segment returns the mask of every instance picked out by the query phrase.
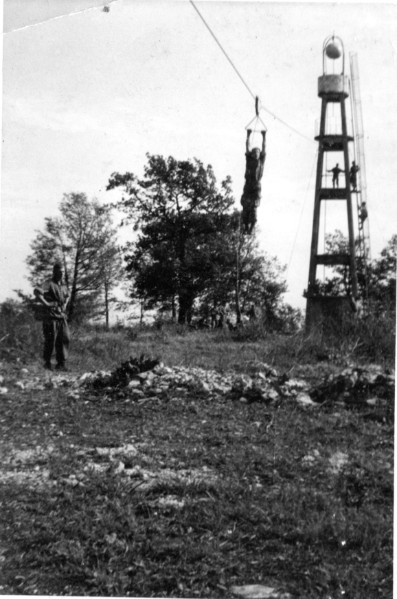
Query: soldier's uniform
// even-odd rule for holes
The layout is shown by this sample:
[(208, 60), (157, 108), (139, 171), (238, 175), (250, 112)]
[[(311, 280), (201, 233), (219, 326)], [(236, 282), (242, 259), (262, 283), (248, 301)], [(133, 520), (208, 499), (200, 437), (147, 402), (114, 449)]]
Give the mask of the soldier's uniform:
[(241, 200), (241, 204), (243, 208), (242, 213), (242, 220), (244, 227), (246, 233), (251, 233), (256, 222), (256, 212), (261, 200), (261, 181), (263, 173), (266, 154), (262, 150), (258, 158), (250, 152), (246, 152), (246, 160), (245, 183)]
[(56, 282), (53, 277), (42, 285), (34, 290), (36, 296), (42, 296), (46, 302), (50, 303), (50, 307), (43, 306), (43, 328), (44, 344), (43, 355), (45, 367), (51, 369), (51, 357), (55, 348), (56, 366), (57, 369), (64, 369), (68, 353), (70, 334), (65, 312), (66, 305), (69, 294), (66, 286), (61, 281)]
[(359, 170), (359, 166), (354, 163), (356, 162), (353, 162), (353, 163), (350, 170), (350, 182), (354, 191), (358, 190), (357, 189), (357, 174)]

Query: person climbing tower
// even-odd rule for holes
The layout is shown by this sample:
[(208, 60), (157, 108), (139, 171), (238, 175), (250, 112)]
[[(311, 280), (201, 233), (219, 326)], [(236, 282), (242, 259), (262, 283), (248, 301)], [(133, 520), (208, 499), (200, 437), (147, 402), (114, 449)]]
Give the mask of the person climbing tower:
[(333, 188), (338, 187), (339, 187), (339, 175), (341, 172), (345, 172), (345, 171), (339, 168), (339, 163), (337, 163), (335, 167), (332, 169), (328, 169), (327, 173), (328, 172), (332, 172), (333, 174), (332, 180), (333, 186)]
[(361, 227), (366, 219), (367, 219), (368, 215), (368, 211), (366, 206), (366, 202), (362, 202), (359, 214), (359, 216), (361, 223)]
[(256, 215), (257, 207), (259, 206), (261, 197), (261, 183), (266, 155), (265, 147), (266, 145), (266, 131), (262, 129), (262, 151), (258, 148), (254, 148), (250, 150), (250, 138), (252, 130), (248, 128), (246, 142), (246, 160), (245, 183), (241, 199), (242, 211), (242, 220), (244, 229), (244, 233), (251, 234), (257, 220)]
[(350, 170), (349, 176), (351, 185), (353, 189), (353, 191), (357, 191), (357, 173), (359, 170), (359, 166), (355, 164), (355, 161), (353, 161)]

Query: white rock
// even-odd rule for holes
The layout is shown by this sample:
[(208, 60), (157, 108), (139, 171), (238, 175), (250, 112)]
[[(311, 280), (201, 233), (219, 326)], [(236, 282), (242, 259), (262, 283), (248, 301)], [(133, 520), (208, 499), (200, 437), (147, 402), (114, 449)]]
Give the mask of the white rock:
[(167, 375), (173, 374), (173, 370), (169, 367), (165, 367), (164, 365), (159, 365), (154, 368), (154, 372), (160, 376), (169, 374)]
[(14, 385), (16, 387), (22, 390), (26, 389), (25, 388), (25, 384), (21, 381), (16, 381)]
[(218, 383), (214, 383), (213, 386), (213, 390), (214, 392), (223, 394), (227, 393), (228, 389), (228, 387)]
[(129, 389), (133, 389), (139, 387), (140, 387), (141, 384), (139, 380), (135, 379), (133, 379), (128, 383), (128, 387)]
[(366, 400), (366, 403), (371, 406), (375, 406), (379, 404), (379, 399), (376, 397), (372, 398), (370, 398)]
[(149, 373), (147, 372), (143, 372), (136, 375), (139, 380), (142, 381), (146, 381), (148, 379), (149, 375)]
[(26, 368), (22, 368), (20, 372), (23, 375), (25, 375), (29, 374), (29, 370)]
[(176, 497), (169, 495), (170, 496), (160, 497), (157, 502), (160, 507), (172, 507), (178, 509), (182, 509), (185, 505), (185, 501), (181, 500)]
[(235, 377), (232, 384), (232, 389), (235, 391), (246, 391), (246, 390), (251, 388), (253, 383), (252, 379), (249, 376), (245, 375), (240, 375), (236, 377)]
[(115, 470), (115, 474), (119, 474), (123, 472), (125, 470), (125, 466), (123, 462), (119, 461), (117, 466)]
[(4, 395), (8, 393), (8, 389), (5, 387), (0, 387), (0, 395)]
[(95, 448), (97, 454), (102, 457), (108, 456), (110, 453), (110, 448), (104, 447), (99, 447)]
[(196, 391), (205, 393), (209, 393), (210, 391), (210, 387), (207, 382), (200, 380), (196, 380), (198, 381), (193, 381), (193, 382), (190, 386), (190, 388)]
[(138, 451), (135, 445), (131, 443), (129, 443), (124, 445), (120, 448), (123, 455), (125, 455), (129, 457), (136, 456), (138, 453)]
[(137, 476), (141, 474), (141, 466), (137, 465), (132, 468), (125, 469), (125, 473), (130, 476)]
[(257, 584), (251, 584), (253, 585), (233, 586), (231, 588), (231, 592), (236, 595), (245, 599), (289, 599), (292, 597), (289, 593), (281, 592), (275, 588)]
[(104, 378), (111, 375), (112, 374), (111, 371), (99, 371), (99, 375), (103, 378)]
[(270, 389), (264, 391), (263, 393), (264, 399), (274, 401), (278, 399), (279, 397), (279, 396), (278, 392), (274, 389), (270, 388)]
[(309, 388), (309, 384), (304, 381), (299, 379), (293, 379), (289, 380), (284, 383), (285, 387), (289, 388), (290, 389), (296, 389), (305, 390)]
[(168, 386), (162, 386), (161, 388), (159, 387), (152, 387), (151, 389), (151, 393), (155, 393), (153, 394), (158, 395), (162, 393), (162, 391), (168, 389)]
[(93, 379), (94, 377), (95, 379), (95, 373), (87, 372), (80, 376), (79, 381), (81, 382), (85, 382)]
[(329, 461), (331, 470), (335, 473), (338, 473), (344, 465), (348, 463), (348, 456), (347, 454), (343, 452), (337, 451), (330, 457)]
[(299, 393), (296, 399), (301, 405), (311, 406), (315, 406), (319, 404), (315, 404), (317, 403), (313, 401), (307, 393)]

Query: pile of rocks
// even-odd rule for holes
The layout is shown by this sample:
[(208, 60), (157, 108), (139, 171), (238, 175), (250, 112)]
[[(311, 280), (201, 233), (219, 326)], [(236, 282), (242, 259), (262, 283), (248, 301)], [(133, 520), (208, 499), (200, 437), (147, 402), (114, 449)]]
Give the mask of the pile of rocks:
[[(122, 379), (108, 372), (85, 373), (79, 380), (79, 384), (92, 390), (104, 392), (109, 394), (116, 389), (119, 397), (127, 395), (138, 400), (147, 397), (160, 397), (189, 395), (211, 397), (227, 396), (244, 402), (263, 401), (269, 403), (278, 399), (284, 394), (280, 385), (285, 382), (285, 377), (280, 377), (276, 371), (265, 364), (261, 364), (261, 368), (252, 376), (230, 373), (222, 374), (212, 370), (205, 370), (200, 368), (168, 367), (161, 363), (157, 363), (152, 369), (139, 372), (124, 372)], [(287, 388), (283, 391), (288, 394)]]
[(200, 368), (168, 367), (161, 363), (157, 363), (154, 367), (138, 373), (131, 373), (123, 378), (122, 384), (115, 374), (107, 372), (87, 373), (80, 378), (79, 384), (97, 391), (101, 391), (113, 397), (116, 388), (116, 397), (128, 397), (140, 401), (150, 398), (163, 398), (190, 396), (213, 398), (221, 397), (238, 400), (243, 403), (262, 402), (271, 404), (289, 398), (297, 401), (302, 405), (314, 406), (331, 402), (342, 402), (346, 405), (377, 405), (381, 402), (391, 403), (394, 396), (394, 373), (383, 369), (379, 366), (369, 366), (365, 368), (354, 367), (348, 368), (337, 374), (329, 375), (320, 383), (312, 386), (305, 380), (289, 378), (286, 374), (280, 375), (275, 369), (264, 363), (257, 363), (254, 374), (219, 373), (213, 370), (205, 370)]
[(312, 384), (301, 378), (291, 378), (285, 374), (280, 374), (272, 367), (262, 362), (256, 362), (248, 369), (252, 374), (220, 373), (214, 370), (176, 366), (170, 368), (157, 360), (142, 355), (138, 358), (131, 358), (113, 371), (96, 371), (77, 376), (72, 374), (42, 377), (32, 376), (27, 369), (21, 369), (16, 380), (6, 380), (0, 375), (0, 394), (7, 395), (9, 387), (3, 387), (4, 383), (22, 391), (68, 388), (67, 398), (74, 399), (105, 396), (110, 400), (124, 399), (141, 402), (153, 400), (165, 400), (192, 397), (233, 399), (245, 403), (259, 402), (271, 404), (290, 399), (296, 401), (303, 406), (316, 406), (333, 403), (342, 404), (348, 407), (386, 407), (391, 412), (395, 390), (395, 380), (394, 373), (376, 365), (371, 365), (364, 367), (352, 366), (337, 373), (325, 376), (320, 383)]
[(309, 394), (312, 400), (317, 403), (334, 402), (343, 402), (351, 406), (360, 404), (375, 405), (382, 401), (390, 402), (394, 399), (395, 389), (395, 378), (394, 373), (377, 365), (369, 365), (364, 368), (356, 367), (351, 367), (344, 370), (338, 374), (329, 376), (319, 385), (309, 390)]
[(130, 357), (128, 361), (123, 362), (117, 369), (110, 373), (106, 373), (102, 376), (93, 378), (91, 382), (92, 387), (100, 389), (108, 387), (115, 388), (123, 388), (128, 385), (132, 378), (140, 374), (150, 371), (159, 364), (159, 360), (148, 357), (143, 354), (138, 358)]

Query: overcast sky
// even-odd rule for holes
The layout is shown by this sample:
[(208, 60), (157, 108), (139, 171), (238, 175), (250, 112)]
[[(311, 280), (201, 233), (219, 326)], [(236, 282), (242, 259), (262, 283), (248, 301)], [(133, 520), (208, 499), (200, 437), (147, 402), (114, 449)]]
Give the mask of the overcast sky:
[[(254, 115), (254, 101), (188, 1), (120, 0), (109, 2), (110, 12), (104, 12), (102, 0), (5, 0), (3, 47), (3, 123), (0, 263), (1, 267), (0, 300), (13, 296), (12, 289), (21, 288), (28, 292), (25, 263), (36, 228), (42, 230), (45, 216), (55, 216), (63, 193), (80, 192), (107, 202), (106, 183), (111, 172), (128, 170), (142, 175), (146, 152), (183, 159), (196, 157), (213, 167), (219, 182), (230, 174), (238, 207), (244, 180), (245, 127)], [(262, 200), (258, 214), (258, 233), (262, 249), (288, 266), (286, 301), (304, 308), (302, 293), (307, 284), (313, 210), (317, 143), (313, 140), (321, 102), (317, 95), (317, 79), (322, 73), (322, 47), (325, 37), (334, 34), (342, 38), (347, 56), (357, 52), (365, 136), (369, 216), (372, 254), (375, 258), (397, 230), (396, 165), (397, 107), (396, 54), (397, 8), (396, 4), (245, 2), (195, 2), (250, 89), (260, 97), (263, 108), (260, 115), (267, 125), (267, 157), (262, 184)], [(337, 217), (330, 216), (330, 225), (338, 225)]]

